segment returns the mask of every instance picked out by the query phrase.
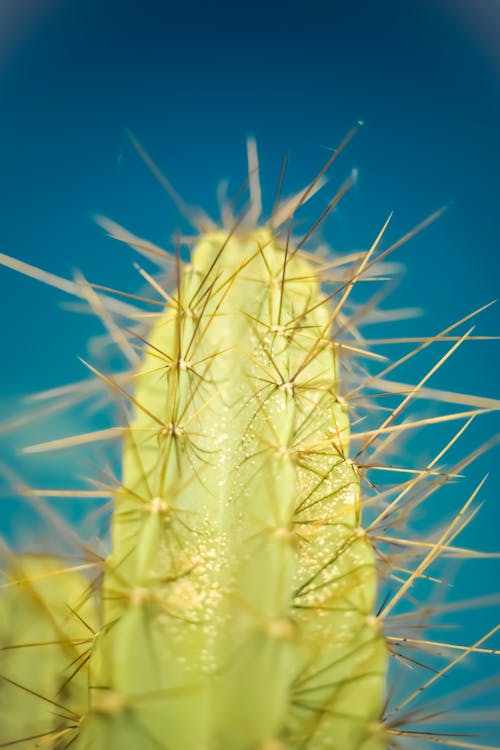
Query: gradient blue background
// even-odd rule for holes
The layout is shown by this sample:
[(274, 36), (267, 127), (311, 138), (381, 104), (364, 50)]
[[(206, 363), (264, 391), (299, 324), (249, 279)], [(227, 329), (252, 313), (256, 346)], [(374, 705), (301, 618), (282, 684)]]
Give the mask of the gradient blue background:
[[(245, 138), (251, 134), (258, 140), (266, 207), (270, 209), (282, 157), (288, 151), (287, 193), (308, 182), (351, 125), (361, 118), (366, 126), (337, 164), (331, 178), (331, 191), (357, 166), (360, 182), (326, 224), (323, 235), (337, 250), (348, 251), (367, 246), (391, 210), (395, 212), (389, 235), (393, 240), (442, 204), (453, 203), (442, 219), (397, 254), (407, 272), (386, 306), (420, 306), (424, 316), (392, 326), (393, 335), (431, 334), (498, 295), (500, 232), (500, 55), (494, 43), (500, 28), (499, 2), (476, 0), (473, 14), (465, 1), (384, 0), (232, 4), (196, 2), (175, 3), (95, 0), (7, 1), (0, 12), (0, 250), (67, 277), (78, 267), (90, 280), (132, 290), (137, 283), (132, 253), (114, 245), (92, 221), (93, 213), (106, 214), (138, 233), (166, 246), (173, 230), (186, 225), (129, 146), (124, 129), (131, 128), (186, 200), (216, 212), (215, 189), (220, 179), (229, 178), (234, 189), (245, 176)], [(1, 269), (2, 371), (1, 411), (11, 416), (17, 395), (79, 378), (86, 374), (75, 355), (85, 355), (87, 337), (100, 331), (97, 323), (69, 312), (62, 314), (57, 304), (65, 295)], [(498, 344), (471, 343), (438, 373), (429, 385), (498, 397)], [(462, 537), (462, 544), (499, 550), (498, 450), (470, 467), (461, 497), (491, 468), (491, 475), (481, 497), (488, 500), (479, 517)], [(463, 565), (458, 585), (465, 596), (498, 588), (499, 565), (480, 561)], [(48, 485), (64, 461), (19, 460), (4, 441), (3, 453), (8, 463), (37, 484), (46, 472)], [(465, 454), (500, 426), (494, 414), (473, 425), (456, 456)], [(497, 334), (500, 330), (498, 308), (492, 308), (479, 319), (476, 334)], [(479, 636), (494, 615), (472, 613), (463, 642)], [(441, 445), (425, 432), (419, 445), (425, 460)], [(396, 377), (418, 379), (433, 359), (425, 359)], [(9, 502), (2, 525), (12, 534), (12, 507)], [(59, 435), (73, 431), (70, 418), (58, 422)], [(324, 204), (307, 214), (312, 220)]]

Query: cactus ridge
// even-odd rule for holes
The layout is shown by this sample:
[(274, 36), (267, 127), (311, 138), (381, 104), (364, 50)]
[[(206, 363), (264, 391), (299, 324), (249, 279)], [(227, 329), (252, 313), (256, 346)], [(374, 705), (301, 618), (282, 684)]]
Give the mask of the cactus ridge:
[[(130, 371), (114, 377), (85, 362), (94, 377), (92, 388), (118, 402), (127, 419), (118, 427), (33, 446), (32, 450), (62, 450), (92, 441), (121, 438), (122, 474), (112, 486), (88, 491), (90, 496), (109, 495), (113, 501), (110, 555), (96, 560), (81, 543), (89, 565), (73, 566), (53, 555), (13, 555), (5, 545), (6, 579), (1, 607), (6, 616), (0, 627), (0, 693), (5, 705), (0, 747), (150, 750), (384, 750), (410, 741), (431, 742), (441, 735), (404, 727), (404, 714), (422, 691), (422, 686), (388, 709), (386, 685), (390, 655), (402, 660), (405, 640), (417, 648), (419, 640), (391, 635), (391, 620), (412, 615), (398, 610), (437, 556), (455, 552), (453, 543), (478, 492), (474, 493), (433, 543), (390, 537), (391, 526), (404, 525), (408, 512), (447, 480), (434, 467), (465, 427), (461, 426), (434, 461), (385, 494), (369, 482), (360, 457), (373, 457), (398, 434), (412, 427), (397, 419), (430, 373), (413, 389), (381, 380), (397, 363), (389, 365), (367, 383), (404, 396), (376, 428), (352, 434), (354, 413), (341, 372), (356, 373), (357, 357), (377, 357), (365, 345), (357, 327), (368, 305), (357, 315), (348, 315), (351, 291), (359, 281), (379, 274), (382, 260), (401, 243), (379, 252), (389, 221), (383, 226), (370, 249), (351, 259), (327, 261), (307, 249), (313, 230), (352, 185), (354, 177), (346, 180), (312, 229), (299, 241), (290, 234), (290, 219), (321, 186), (325, 173), (353, 135), (351, 131), (309, 187), (287, 201), (277, 201), (270, 220), (262, 225), (256, 147), (248, 142), (250, 206), (236, 219), (227, 212), (219, 228), (198, 213), (199, 236), (187, 262), (172, 256), (106, 220), (107, 232), (174, 270), (173, 289), (140, 269), (157, 298), (151, 324), (144, 326), (141, 313), (82, 281), (60, 280), (4, 256), (4, 263), (84, 298), (99, 315), (131, 365)], [(469, 422), (494, 401), (461, 395), (456, 401), (475, 408), (439, 418)], [(377, 612), (380, 583), (402, 571), (408, 574), (396, 592), (390, 592)], [(465, 318), (419, 346), (452, 338), (453, 345), (431, 372), (471, 335), (448, 336)], [(126, 329), (113, 323), (113, 315), (132, 320)], [(475, 748), (480, 744), (449, 740), (446, 745)], [(407, 235), (406, 240), (437, 217), (437, 213)], [(85, 569), (97, 568), (99, 577), (91, 579)], [(352, 439), (362, 444), (353, 458)], [(404, 559), (393, 551), (405, 547)], [(31, 668), (38, 659), (45, 668)]]

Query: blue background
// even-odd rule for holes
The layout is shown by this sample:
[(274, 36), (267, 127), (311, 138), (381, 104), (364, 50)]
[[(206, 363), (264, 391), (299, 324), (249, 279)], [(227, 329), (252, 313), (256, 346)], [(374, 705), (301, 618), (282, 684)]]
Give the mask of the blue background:
[[(251, 134), (258, 140), (265, 206), (271, 208), (282, 156), (288, 151), (287, 193), (306, 184), (353, 124), (362, 118), (366, 126), (333, 168), (328, 196), (356, 166), (360, 181), (326, 223), (322, 234), (337, 251), (351, 251), (368, 245), (393, 209), (389, 240), (394, 240), (443, 204), (452, 203), (442, 219), (396, 254), (407, 270), (385, 307), (422, 307), (422, 317), (391, 325), (393, 336), (432, 334), (498, 295), (500, 232), (500, 87), (500, 58), (491, 42), (500, 26), (499, 2), (476, 2), (474, 16), (467, 16), (466, 3), (382, 0), (232, 4), (188, 1), (184, 3), (76, 0), (29, 3), (5, 3), (0, 20), (0, 250), (66, 277), (78, 268), (92, 281), (133, 290), (138, 284), (132, 252), (118, 247), (91, 221), (94, 213), (107, 215), (139, 234), (167, 247), (173, 230), (186, 224), (131, 148), (125, 130), (131, 128), (185, 199), (216, 214), (215, 190), (220, 179), (229, 178), (234, 191), (246, 175), (245, 140)], [(87, 338), (101, 331), (97, 322), (57, 307), (69, 297), (2, 269), (0, 305), (3, 360), (0, 404), (6, 417), (16, 413), (19, 395), (87, 376), (76, 355), (85, 355)], [(498, 398), (498, 343), (469, 343), (428, 383), (432, 386)], [(478, 460), (451, 494), (455, 510), (488, 469), (492, 473), (480, 497), (487, 501), (480, 515), (458, 541), (464, 545), (499, 550), (498, 450)], [(34, 484), (54, 485), (57, 479), (78, 470), (65, 459), (19, 459), (12, 448), (20, 438), (3, 440), (4, 461)], [(500, 571), (497, 562), (463, 564), (456, 586), (461, 596), (496, 590)], [(466, 454), (499, 428), (498, 417), (489, 414), (474, 423), (454, 457)], [(456, 642), (473, 642), (496, 617), (491, 612), (471, 613)], [(453, 432), (453, 423), (447, 432), (422, 432), (418, 451), (427, 461)], [(500, 333), (498, 305), (480, 316), (475, 334)], [(395, 378), (417, 380), (444, 349), (435, 348), (431, 357), (418, 360)], [(71, 433), (90, 418), (80, 414), (61, 416), (54, 426), (57, 436)], [(25, 514), (7, 501), (2, 526), (11, 537)], [(445, 499), (430, 508), (431, 525), (448, 514)], [(22, 436), (25, 444), (47, 435), (46, 429), (35, 425)], [(303, 213), (311, 222), (325, 205), (326, 197)], [(479, 673), (493, 669), (476, 659)], [(386, 329), (374, 328), (373, 335), (387, 335)]]

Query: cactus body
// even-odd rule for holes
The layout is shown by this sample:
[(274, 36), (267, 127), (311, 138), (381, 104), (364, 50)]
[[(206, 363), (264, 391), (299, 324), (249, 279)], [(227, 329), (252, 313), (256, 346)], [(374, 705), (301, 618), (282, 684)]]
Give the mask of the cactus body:
[[(363, 527), (360, 469), (350, 457), (350, 410), (340, 394), (338, 329), (346, 328), (343, 305), (356, 281), (368, 269), (384, 229), (368, 252), (358, 257), (332, 295), (321, 288), (324, 263), (302, 247), (310, 233), (298, 243), (277, 230), (318, 187), (325, 169), (297, 198), (280, 205), (267, 226), (259, 226), (260, 202), (255, 145), (249, 142), (251, 216), (201, 231), (189, 261), (172, 260), (177, 275), (174, 291), (144, 274), (163, 302), (148, 331), (136, 317), (126, 345), (140, 351), (140, 364), (124, 376), (112, 377), (88, 365), (107, 394), (117, 398), (128, 419), (117, 431), (123, 438), (122, 474), (112, 489), (111, 554), (101, 562), (76, 567), (53, 557), (7, 555), (7, 579), (0, 591), (4, 618), (0, 623), (0, 673), (6, 720), (0, 724), (0, 747), (101, 750), (386, 750), (405, 736), (399, 711), (421, 694), (419, 688), (384, 716), (388, 659), (395, 638), (382, 632), (384, 618), (443, 551), (454, 553), (452, 544), (475, 493), (436, 542), (392, 538), (386, 534), (401, 507), (403, 525), (411, 507), (423, 501), (413, 490), (422, 480), (424, 500), (430, 493), (426, 482), (433, 473), (434, 461), (394, 491), (395, 499), (376, 498), (381, 510), (366, 532)], [(394, 554), (393, 568), (409, 576), (376, 616), (377, 580), (391, 569), (391, 545), (411, 550), (402, 561)], [(106, 304), (90, 287), (63, 280), (59, 287), (87, 300), (120, 342)], [(392, 425), (426, 377), (375, 430), (367, 432), (363, 450), (402, 424)], [(2, 256), (7, 265), (53, 284), (56, 277)], [(379, 524), (385, 549), (378, 555), (386, 569), (377, 571), (373, 533)], [(88, 441), (89, 436), (41, 445), (50, 450)], [(126, 232), (119, 238), (142, 250), (152, 248)], [(484, 407), (482, 399), (456, 394), (458, 403)], [(102, 575), (92, 580), (84, 571), (97, 565)], [(349, 186), (345, 183), (328, 206), (332, 208)], [(409, 738), (427, 740), (426, 732), (410, 731)], [(340, 153), (351, 133), (327, 164)]]
[(285, 250), (269, 232), (256, 230), (229, 235), (219, 232), (205, 235), (198, 243), (189, 266), (184, 268), (175, 301), (153, 327), (133, 394), (134, 414), (125, 442), (124, 482), (117, 496), (113, 524), (113, 553), (107, 562), (104, 586), (105, 622), (112, 623), (100, 636), (96, 659), (97, 681), (118, 697), (119, 711), (103, 718), (100, 700), (110, 701), (107, 692), (95, 694), (76, 747), (104, 747), (101, 726), (108, 725), (109, 738), (135, 723), (126, 748), (138, 740), (189, 750), (232, 748), (300, 747), (307, 739), (311, 748), (371, 748), (369, 723), (380, 716), (387, 650), (371, 615), (377, 586), (372, 548), (360, 529), (360, 490), (355, 468), (348, 463), (348, 419), (337, 397), (335, 349), (327, 338), (331, 310), (323, 304), (312, 264), (297, 256), (284, 265)]
[[(94, 604), (91, 600), (81, 601), (87, 584), (83, 576), (71, 570), (61, 574), (61, 559), (39, 556), (25, 556), (12, 562), (6, 585), (15, 584), (1, 592), (0, 627), (0, 701), (2, 721), (0, 725), (0, 744), (23, 737), (38, 737), (42, 747), (59, 747), (58, 739), (62, 713), (73, 724), (87, 708), (87, 672), (79, 669), (92, 645), (92, 635), (83, 623), (96, 627), (98, 619)], [(22, 747), (33, 747), (34, 739), (18, 744)], [(79, 618), (73, 616), (72, 609), (79, 607)], [(62, 730), (61, 741), (68, 733)]]

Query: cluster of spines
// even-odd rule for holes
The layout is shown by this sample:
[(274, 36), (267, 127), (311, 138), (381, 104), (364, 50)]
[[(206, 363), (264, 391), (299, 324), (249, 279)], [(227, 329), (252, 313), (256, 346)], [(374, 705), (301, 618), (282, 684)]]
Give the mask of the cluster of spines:
[[(465, 523), (474, 495), (376, 616), (372, 612), (375, 593), (373, 542), (392, 543), (384, 527), (412, 497), (419, 481), (435, 476), (436, 485), (448, 478), (432, 469), (444, 452), (407, 482), (364, 532), (360, 525), (359, 474), (364, 472), (348, 459), (349, 427), (337, 385), (337, 342), (330, 341), (330, 329), (340, 318), (350, 290), (372, 264), (382, 234), (331, 296), (318, 294), (319, 263), (302, 252), (303, 242), (278, 241), (272, 232), (246, 228), (240, 218), (229, 231), (207, 234), (185, 268), (177, 255), (177, 293), (166, 292), (144, 270), (142, 274), (170, 307), (147, 335), (134, 330), (123, 346), (128, 351), (142, 349), (144, 362), (131, 379), (135, 388), (92, 369), (102, 383), (132, 407), (129, 423), (108, 434), (125, 436), (125, 474), (114, 494), (113, 553), (104, 566), (104, 619), (93, 637), (87, 709), (47, 735), (53, 746), (149, 742), (152, 747), (206, 747), (207, 726), (215, 724), (215, 747), (373, 749), (406, 737), (397, 714), (418, 695), (412, 694), (382, 720), (381, 709), (385, 651), (380, 625), (438, 555), (456, 552), (451, 543)], [(386, 438), (413, 425), (394, 424), (409, 400), (425, 385), (427, 374), (377, 428), (355, 437), (364, 441), (357, 459), (380, 437)], [(382, 648), (369, 666), (356, 657), (370, 639)], [(355, 703), (363, 688), (355, 683), (374, 680), (376, 697)], [(96, 290), (80, 284), (79, 293), (96, 304)], [(385, 636), (392, 651), (412, 640)], [(294, 209), (318, 183), (318, 177), (293, 205)], [(421, 346), (450, 337), (447, 329)], [(477, 743), (456, 739), (455, 746), (474, 748)], [(71, 441), (45, 445), (49, 448), (68, 446)], [(473, 419), (471, 411), (450, 416)], [(78, 437), (76, 443), (108, 435)], [(482, 645), (462, 648), (460, 657)]]

